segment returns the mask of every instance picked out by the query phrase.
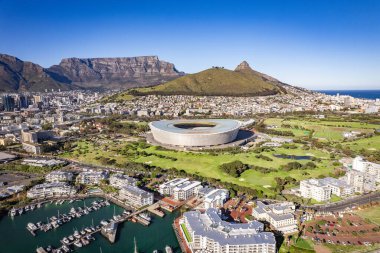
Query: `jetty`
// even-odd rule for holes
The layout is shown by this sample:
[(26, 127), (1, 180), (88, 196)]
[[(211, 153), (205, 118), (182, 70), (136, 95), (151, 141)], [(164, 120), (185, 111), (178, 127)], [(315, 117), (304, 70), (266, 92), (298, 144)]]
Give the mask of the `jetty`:
[(159, 210), (160, 206), (158, 203), (156, 203), (152, 205), (147, 208), (148, 211), (162, 218), (163, 216), (164, 218), (165, 214), (163, 211)]

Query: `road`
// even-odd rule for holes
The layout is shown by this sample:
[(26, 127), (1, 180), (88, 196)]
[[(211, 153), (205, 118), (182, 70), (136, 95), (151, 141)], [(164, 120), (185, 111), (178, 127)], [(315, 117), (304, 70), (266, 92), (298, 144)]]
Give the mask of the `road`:
[(305, 206), (301, 206), (306, 209), (307, 208), (313, 209), (317, 211), (328, 212), (336, 212), (345, 210), (346, 208), (350, 208), (359, 206), (367, 204), (373, 202), (379, 202), (380, 200), (380, 192), (378, 191), (379, 192), (375, 192), (368, 194), (358, 196), (354, 196), (338, 202), (324, 205)]

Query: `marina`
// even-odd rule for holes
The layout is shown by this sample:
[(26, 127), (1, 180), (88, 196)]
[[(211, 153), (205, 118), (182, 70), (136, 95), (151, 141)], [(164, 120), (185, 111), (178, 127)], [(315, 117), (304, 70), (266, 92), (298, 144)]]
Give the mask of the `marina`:
[[(34, 236), (36, 235), (36, 231), (39, 230), (45, 232), (49, 231), (52, 229), (56, 229), (62, 225), (71, 221), (76, 218), (79, 218), (84, 215), (88, 215), (91, 212), (96, 211), (105, 206), (109, 206), (111, 204), (107, 201), (100, 200), (98, 201), (93, 201), (90, 206), (86, 206), (85, 201), (83, 201), (84, 205), (83, 207), (78, 207), (76, 208), (72, 207), (68, 213), (60, 214), (59, 209), (56, 216), (54, 215), (46, 219), (48, 221), (45, 223), (39, 220), (36, 224), (29, 222), (26, 227), (29, 232)], [(63, 201), (57, 201), (57, 203), (63, 204)]]
[[(89, 208), (94, 201), (101, 202), (101, 198), (89, 198), (84, 201), (66, 201), (61, 204), (54, 201), (46, 203), (39, 208), (35, 208), (33, 213), (29, 211), (15, 217), (5, 216), (0, 219), (0, 232), (4, 234), (11, 229), (12, 233), (8, 238), (0, 237), (0, 243), (6, 246), (3, 251), (7, 253), (18, 252), (68, 252), (72, 251), (85, 253), (94, 252), (112, 252), (116, 253), (133, 252), (134, 246), (133, 238), (136, 237), (136, 242), (139, 252), (152, 252), (156, 250), (160, 252), (166, 252), (165, 247), (170, 246), (173, 252), (181, 252), (174, 232), (171, 225), (173, 221), (178, 215), (178, 213), (164, 213), (164, 217), (154, 216), (151, 217), (147, 211), (143, 210), (140, 212), (132, 213), (112, 203), (101, 208), (95, 212), (91, 212), (78, 218), (73, 218), (67, 224), (56, 229), (51, 229), (49, 233), (40, 233), (38, 229), (35, 237), (31, 237), (29, 232), (26, 228), (29, 224), (32, 231), (37, 227), (42, 225), (38, 222), (54, 216), (58, 219), (58, 212), (61, 214), (69, 214), (71, 209), (83, 208), (85, 204)], [(139, 221), (149, 223), (149, 226), (144, 226), (137, 222), (136, 223), (129, 221), (133, 216), (138, 217)], [(21, 237), (23, 241), (23, 244), (18, 243)], [(111, 223), (116, 223), (116, 226), (112, 226)]]

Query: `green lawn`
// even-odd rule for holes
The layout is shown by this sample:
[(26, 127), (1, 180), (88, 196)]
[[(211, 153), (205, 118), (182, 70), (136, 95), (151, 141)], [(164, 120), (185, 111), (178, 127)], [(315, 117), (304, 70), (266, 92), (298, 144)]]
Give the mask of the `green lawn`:
[[(296, 149), (277, 148), (273, 151), (262, 152), (262, 154), (273, 159), (273, 161), (267, 161), (256, 157), (257, 153), (251, 152), (244, 152), (236, 154), (226, 153), (222, 153), (215, 155), (204, 152), (191, 152), (167, 150), (162, 150), (154, 146), (150, 146), (146, 148), (136, 148), (139, 152), (143, 151), (150, 155), (135, 155), (136, 151), (128, 147), (128, 142), (118, 142), (114, 140), (103, 140), (103, 142), (94, 143), (90, 141), (77, 141), (77, 147), (69, 153), (63, 154), (64, 157), (69, 157), (82, 162), (98, 165), (102, 165), (100, 157), (114, 159), (119, 164), (123, 164), (128, 161), (132, 161), (142, 163), (146, 163), (164, 168), (173, 168), (182, 169), (191, 174), (197, 174), (201, 176), (214, 178), (244, 186), (262, 190), (265, 194), (270, 195), (274, 193), (272, 188), (276, 186), (275, 177), (283, 177), (290, 176), (298, 180), (314, 177), (321, 175), (328, 175), (336, 166), (332, 165), (333, 161), (329, 157), (329, 153), (319, 150), (314, 149), (308, 150), (303, 150), (302, 145), (298, 144)], [(308, 155), (323, 159), (319, 162), (315, 162), (318, 168), (305, 170), (281, 171), (265, 174), (252, 170), (245, 171), (239, 178), (235, 178), (221, 171), (218, 167), (222, 164), (236, 160), (240, 160), (244, 163), (264, 167), (278, 169), (283, 165), (295, 160), (278, 158), (274, 157), (273, 154), (302, 155)], [(128, 157), (119, 153), (126, 148), (132, 153)], [(299, 163), (305, 163), (309, 160), (300, 160)], [(303, 175), (306, 171), (309, 175)]]
[(185, 225), (186, 224), (181, 224), (182, 231), (184, 232), (186, 239), (188, 242), (192, 242), (192, 238)]
[[(273, 118), (269, 118), (264, 121), (265, 124), (270, 125), (275, 125), (279, 127), (277, 130), (288, 131), (292, 131), (296, 137), (307, 136), (308, 132), (303, 129), (296, 129), (293, 127), (302, 127), (308, 130), (314, 130), (314, 134), (313, 137), (316, 138), (325, 139), (331, 141), (340, 141), (344, 139), (343, 134), (344, 132), (353, 131), (358, 131), (364, 133), (373, 133), (375, 128), (376, 129), (380, 127), (378, 125), (358, 122), (346, 122), (319, 120), (315, 119), (305, 120), (289, 119)], [(292, 128), (286, 128), (282, 127), (283, 124), (292, 126)]]
[(353, 150), (358, 151), (365, 149), (371, 151), (379, 151), (380, 149), (380, 135), (378, 135), (370, 138), (366, 138), (350, 142), (346, 142), (341, 144), (345, 147), (348, 147)]
[(354, 252), (356, 253), (373, 252), (373, 250), (380, 249), (380, 245), (379, 244), (371, 246), (350, 245), (342, 246), (344, 245), (332, 244), (323, 244), (333, 252), (331, 253), (345, 253)]
[(336, 195), (332, 194), (331, 197), (332, 198), (328, 201), (320, 202), (313, 199), (310, 200), (310, 203), (314, 205), (315, 204), (319, 204), (332, 203), (337, 202), (342, 200), (342, 198)]
[(302, 238), (298, 238), (295, 244), (294, 245), (295, 247), (307, 250), (313, 250), (314, 248), (312, 241), (303, 239)]
[(375, 206), (373, 207), (372, 207), (360, 210), (356, 212), (358, 215), (365, 219), (369, 219), (371, 222), (376, 224), (380, 226), (380, 206)]

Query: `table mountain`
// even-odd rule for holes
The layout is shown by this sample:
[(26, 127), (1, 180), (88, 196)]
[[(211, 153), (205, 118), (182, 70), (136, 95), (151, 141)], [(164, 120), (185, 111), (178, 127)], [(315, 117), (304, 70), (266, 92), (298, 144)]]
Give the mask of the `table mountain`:
[(159, 60), (157, 56), (128, 57), (116, 58), (87, 58), (83, 59), (77, 58), (73, 58), (63, 59), (59, 65), (54, 65), (49, 68), (44, 68), (34, 63), (23, 61), (15, 57), (3, 54), (0, 54), (0, 91), (42, 91), (46, 89), (58, 89), (65, 90), (82, 88), (117, 89), (125, 89), (133, 87), (140, 87), (156, 85), (174, 79), (183, 75), (183, 72), (179, 72), (172, 63)]
[(160, 61), (157, 56), (142, 56), (140, 57), (106, 58), (87, 58), (83, 59), (77, 58), (73, 58), (63, 59), (59, 65), (52, 66), (49, 70), (59, 75), (67, 77), (74, 84), (84, 88), (91, 88), (95, 87), (100, 88), (126, 88), (147, 86), (156, 85), (176, 78), (184, 74), (177, 70), (173, 64), (164, 61)]

